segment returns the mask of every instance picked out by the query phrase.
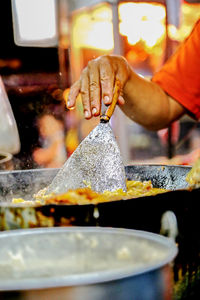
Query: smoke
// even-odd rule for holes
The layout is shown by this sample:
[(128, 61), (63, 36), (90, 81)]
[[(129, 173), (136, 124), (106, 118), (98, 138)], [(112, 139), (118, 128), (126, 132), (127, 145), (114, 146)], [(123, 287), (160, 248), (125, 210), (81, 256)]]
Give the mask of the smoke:
[(11, 202), (13, 198), (23, 198), (26, 200), (33, 200), (33, 194), (37, 193), (41, 189), (49, 185), (52, 180), (58, 171), (58, 169), (33, 169), (31, 170), (9, 171), (0, 172), (0, 203), (5, 202)]

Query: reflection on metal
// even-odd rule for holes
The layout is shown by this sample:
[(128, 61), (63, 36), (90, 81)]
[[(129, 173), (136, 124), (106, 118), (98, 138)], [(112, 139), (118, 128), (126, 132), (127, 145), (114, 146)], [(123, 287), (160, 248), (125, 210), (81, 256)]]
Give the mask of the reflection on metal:
[[(112, 5), (112, 4), (115, 5), (119, 3), (121, 1), (117, 0), (110, 0), (106, 1), (98, 0), (68, 0), (69, 8), (70, 12), (73, 12), (80, 9), (86, 8), (102, 3), (106, 3), (106, 2)], [(152, 3), (152, 1), (153, 0), (136, 0), (134, 1), (126, 0), (122, 2), (148, 2)], [(165, 2), (165, 0), (154, 0), (153, 2), (156, 3), (164, 4)]]
[[(161, 213), (152, 207), (162, 206), (172, 200), (173, 194), (166, 193), (155, 196), (150, 196), (141, 198), (137, 198), (124, 201), (115, 201), (108, 203), (101, 203), (97, 205), (45, 205), (27, 206), (23, 204), (12, 204), (11, 202), (13, 197), (20, 197), (28, 200), (32, 200), (32, 195), (49, 184), (55, 176), (59, 169), (35, 169), (29, 170), (6, 172), (0, 172), (0, 230), (4, 230), (20, 228), (45, 227), (58, 226), (108, 226), (113, 225), (121, 227), (126, 226), (132, 228), (141, 222), (142, 226), (147, 225), (148, 229), (151, 228), (151, 223), (149, 223), (145, 216), (151, 217), (153, 213), (154, 217), (150, 219), (153, 223), (157, 218), (160, 225)], [(191, 167), (171, 166), (158, 166), (139, 165), (137, 166), (126, 166), (126, 177), (130, 180), (141, 180), (139, 181), (151, 180), (153, 185), (159, 187), (172, 190), (187, 188), (187, 183), (185, 177)], [(141, 203), (146, 203), (146, 205), (150, 205), (152, 209), (152, 214), (150, 215), (148, 211), (144, 210), (144, 204)], [(138, 213), (137, 210), (142, 210), (141, 219), (135, 218)], [(175, 207), (179, 207), (177, 196), (176, 201)], [(170, 204), (169, 205), (167, 209), (171, 211)]]
[(72, 13), (75, 11), (76, 11), (80, 9), (86, 8), (102, 3), (108, 2), (110, 1), (94, 0), (69, 0), (68, 2), (69, 12)]
[[(173, 47), (170, 39), (168, 33), (168, 26), (171, 24), (178, 25), (179, 22), (177, 22), (176, 17), (177, 10), (175, 11), (176, 13), (173, 16), (171, 15), (172, 9), (171, 10), (172, 6), (171, 0), (167, 0), (165, 4), (166, 8), (166, 46), (165, 57), (165, 61), (163, 62), (166, 62), (173, 53)], [(169, 125), (168, 130), (168, 136), (167, 153), (167, 157), (170, 159), (174, 157), (175, 153), (175, 148), (172, 139), (172, 125)], [(179, 21), (179, 18), (178, 19)]]
[(166, 0), (166, 7), (168, 18), (168, 24), (175, 25), (173, 26), (179, 27), (180, 23), (181, 3), (183, 1), (179, 0), (175, 0), (177, 1), (171, 0)]
[[(75, 216), (76, 215), (72, 216), (66, 217), (66, 214), (61, 213), (60, 209), (55, 206), (51, 205), (51, 206), (26, 207), (0, 207), (0, 230), (7, 230), (23, 228), (51, 227), (60, 226), (76, 226), (81, 224), (80, 219), (82, 219)], [(89, 219), (87, 215), (86, 215), (82, 222), (84, 221), (85, 225), (88, 223), (88, 225), (95, 225), (91, 221), (92, 213)], [(66, 211), (67, 207), (66, 205), (62, 210), (63, 212)], [(90, 223), (86, 221), (90, 219)]]
[[(127, 131), (126, 120), (126, 116), (122, 113), (118, 107), (117, 108), (113, 117), (113, 129), (117, 139), (124, 164), (128, 164), (129, 160), (129, 152), (127, 134), (126, 129)], [(115, 4), (113, 0), (112, 7), (112, 16), (113, 26), (114, 46), (114, 54), (120, 55), (124, 55), (123, 43), (121, 34), (119, 32), (119, 18), (118, 1), (114, 1), (116, 2)]]
[(161, 222), (161, 228), (160, 232), (161, 234), (173, 239), (175, 241), (178, 234), (178, 227), (177, 220), (176, 216), (173, 211), (167, 211), (162, 215)]

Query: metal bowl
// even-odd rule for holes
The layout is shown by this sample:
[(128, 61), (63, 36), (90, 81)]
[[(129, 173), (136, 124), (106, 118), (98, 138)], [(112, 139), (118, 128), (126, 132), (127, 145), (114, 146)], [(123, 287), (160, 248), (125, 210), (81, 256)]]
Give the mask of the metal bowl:
[(119, 300), (124, 299), (157, 300), (166, 299), (166, 294), (172, 294), (173, 281), (166, 280), (166, 274), (168, 277), (172, 269), (169, 265), (173, 260), (177, 254), (177, 248), (175, 243), (171, 239), (155, 234), (142, 231), (123, 229), (112, 229), (96, 227), (79, 227), (65, 228), (61, 227), (59, 228), (42, 228), (22, 230), (16, 230), (8, 232), (4, 232), (0, 234), (0, 241), (1, 245), (0, 252), (0, 296), (9, 291), (18, 291), (19, 295), (24, 299), (28, 299), (29, 292), (34, 293), (34, 290), (42, 289), (42, 292), (35, 291), (38, 296), (44, 297), (44, 291), (52, 294), (52, 289), (56, 291), (56, 298), (49, 299), (71, 299), (75, 300), (84, 299), (90, 300), (111, 299)]
[(49, 205), (34, 207), (29, 207), (18, 204), (11, 204), (12, 197), (23, 197), (28, 200), (32, 198), (32, 195), (49, 184), (58, 171), (58, 169), (40, 169), (6, 172), (0, 172), (0, 230), (4, 230), (22, 228), (62, 226), (96, 226), (135, 229), (147, 231), (174, 237), (179, 248), (179, 252), (174, 263), (174, 299), (179, 300), (193, 300), (200, 299), (200, 279), (199, 275), (200, 265), (200, 241), (199, 236), (200, 232), (199, 201), (200, 189), (193, 190), (191, 191), (187, 189), (186, 175), (191, 170), (191, 166), (185, 166), (143, 165), (125, 166), (127, 178), (131, 180), (151, 180), (154, 186), (169, 189), (171, 190), (166, 193), (150, 196), (104, 203), (83, 205)]

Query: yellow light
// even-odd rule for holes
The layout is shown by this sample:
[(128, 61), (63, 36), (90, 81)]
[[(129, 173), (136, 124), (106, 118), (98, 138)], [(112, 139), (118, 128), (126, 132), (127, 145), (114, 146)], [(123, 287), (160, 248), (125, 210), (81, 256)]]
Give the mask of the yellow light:
[(177, 29), (176, 26), (172, 25), (168, 25), (168, 33), (169, 37), (173, 40), (178, 40), (179, 38), (179, 34)]
[(97, 20), (106, 20), (112, 22), (112, 12), (109, 6), (105, 5), (102, 5), (94, 9), (92, 13), (92, 17), (96, 19)]
[(106, 5), (102, 5), (101, 7), (95, 8), (92, 12), (88, 12), (82, 13), (76, 16), (75, 21), (73, 27), (73, 37), (74, 47), (81, 48), (88, 48), (104, 50), (112, 50), (114, 47), (113, 33), (112, 18), (112, 13), (110, 7)]
[(154, 46), (165, 34), (165, 27), (164, 23), (165, 17), (165, 10), (163, 6), (158, 4), (138, 3), (124, 3), (119, 5), (119, 13), (121, 22), (120, 23), (120, 33), (125, 36), (127, 36), (128, 44), (133, 45), (142, 40), (146, 46), (150, 48)]
[(162, 21), (165, 17), (165, 10), (164, 6), (158, 4), (140, 3), (123, 3), (119, 5), (119, 9), (120, 19), (124, 21), (132, 21), (133, 24), (136, 20), (145, 20), (150, 19), (156, 21)]
[(128, 38), (128, 42), (130, 45), (134, 45), (139, 42), (141, 38), (139, 33), (135, 33), (135, 34), (130, 33), (129, 35), (128, 33), (127, 40)]
[(169, 24), (168, 29), (169, 37), (173, 40), (177, 40), (175, 41), (181, 42), (190, 34), (196, 21), (200, 18), (200, 4), (191, 4), (183, 3), (181, 7), (181, 20), (179, 28), (174, 27), (176, 26), (170, 25)]
[(144, 42), (145, 42), (146, 46), (151, 48), (152, 47), (162, 38), (165, 32), (165, 27), (163, 24), (152, 21), (147, 21), (143, 22), (142, 32), (141, 37)]
[(106, 21), (102, 22), (95, 22), (92, 27), (93, 27), (91, 31), (89, 32), (85, 41), (85, 42), (88, 46), (89, 47), (99, 49), (110, 50), (114, 47), (113, 36), (113, 31), (111, 22)]

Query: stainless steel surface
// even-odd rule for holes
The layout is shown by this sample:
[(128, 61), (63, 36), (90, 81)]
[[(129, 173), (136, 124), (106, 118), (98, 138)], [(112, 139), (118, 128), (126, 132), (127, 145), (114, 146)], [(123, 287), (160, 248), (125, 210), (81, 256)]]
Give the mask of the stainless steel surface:
[[(120, 0), (111, 0), (107, 1), (97, 0), (83, 0), (85, 1), (79, 0), (68, 0), (69, 12), (72, 13), (80, 9), (84, 9), (89, 8), (96, 5), (103, 3), (101, 2), (106, 3), (104, 2), (115, 5), (120, 2), (118, 1)], [(163, 4), (166, 2), (163, 0), (154, 0), (154, 2)], [(143, 0), (135, 0), (135, 2), (146, 2)], [(127, 0), (125, 1), (128, 2)], [(194, 1), (196, 0), (192, 0)]]
[(98, 192), (102, 192), (106, 190), (113, 191), (121, 188), (126, 192), (126, 175), (119, 148), (112, 130), (108, 123), (104, 124), (101, 123), (93, 129), (90, 133), (82, 142), (66, 162), (47, 189), (47, 194), (53, 192), (57, 194), (64, 193), (70, 189), (75, 189), (89, 185), (90, 185), (93, 190)]
[[(86, 228), (82, 227), (64, 228), (58, 228), (33, 229), (29, 230), (17, 230), (8, 232), (0, 233), (0, 241), (1, 245), (0, 252), (0, 291), (7, 291), (44, 289), (66, 287), (71, 287), (70, 293), (73, 294), (74, 300), (79, 299), (109, 299), (105, 289), (109, 291), (111, 283), (113, 293), (117, 293), (113, 289), (119, 288), (121, 283), (129, 283), (126, 287), (131, 295), (137, 295), (139, 291), (131, 286), (131, 281), (134, 283), (135, 278), (143, 280), (141, 276), (146, 276), (147, 281), (150, 274), (169, 264), (174, 259), (177, 254), (177, 248), (174, 242), (169, 239), (159, 235), (141, 231), (122, 229), (114, 229), (91, 227)], [(81, 297), (80, 291), (82, 291), (83, 286), (87, 287), (87, 298)], [(125, 289), (117, 299), (125, 299), (121, 296), (128, 294)], [(158, 290), (158, 285), (161, 284), (157, 278), (157, 282), (151, 282)], [(99, 297), (90, 297), (95, 293), (99, 292)], [(139, 299), (152, 299), (151, 297), (145, 298), (143, 296)], [(67, 297), (63, 299), (73, 299)], [(165, 299), (161, 297), (158, 299)]]
[(186, 177), (190, 170), (191, 170), (191, 166), (169, 165), (157, 165), (149, 164), (151, 165), (143, 164), (139, 164), (141, 165), (136, 165), (128, 166), (124, 169), (126, 169), (126, 173), (127, 179), (132, 180), (137, 180), (142, 181), (151, 180), (153, 186), (156, 187), (161, 188), (172, 191), (181, 190), (186, 190), (188, 187), (188, 182), (186, 181)]
[[(43, 227), (62, 226), (109, 226), (142, 229), (159, 233), (162, 214), (169, 210), (174, 210), (174, 204), (177, 210), (180, 206), (177, 195), (175, 195), (177, 201), (173, 202), (171, 192), (155, 196), (151, 196), (127, 200), (115, 201), (108, 203), (102, 203), (95, 205), (91, 204), (85, 205), (28, 205), (22, 203), (12, 204), (12, 198), (22, 198), (26, 200), (33, 200), (33, 195), (51, 183), (53, 179), (59, 171), (59, 169), (35, 169), (31, 170), (26, 170), (6, 172), (0, 172), (0, 230), (7, 230), (21, 228)], [(190, 171), (190, 167), (174, 166), (142, 165), (125, 166), (126, 175), (127, 179), (144, 181), (148, 179), (152, 181), (153, 186), (173, 190), (179, 190), (188, 188), (185, 179), (186, 174)], [(190, 193), (185, 195), (186, 191), (183, 190), (185, 197), (190, 196)], [(153, 217), (148, 217), (153, 213)], [(154, 223), (158, 224), (155, 227)]]
[[(52, 180), (56, 178), (59, 173), (61, 169), (52, 169), (33, 169), (27, 170), (5, 171), (0, 172), (0, 204), (5, 203), (5, 205), (11, 203), (13, 197), (19, 197), (23, 198), (27, 200), (33, 200), (32, 196), (40, 190), (51, 184)], [(169, 166), (161, 165), (148, 165), (144, 164), (142, 165), (137, 165), (125, 166), (125, 172), (127, 179), (132, 180), (137, 180), (142, 181), (151, 180), (154, 187), (164, 188), (172, 191), (176, 190), (187, 189), (188, 185), (185, 179), (191, 168), (190, 166), (185, 166), (167, 165)]]
[[(167, 227), (161, 228), (161, 218), (166, 211), (170, 211), (174, 213), (177, 219), (178, 227), (178, 234), (176, 241), (179, 247), (179, 252), (175, 260), (173, 270), (175, 281), (173, 289), (173, 299), (183, 299), (191, 300), (194, 295), (199, 299), (198, 295), (199, 283), (199, 257), (200, 247), (198, 238), (200, 225), (199, 212), (199, 189), (191, 191), (187, 190), (188, 185), (185, 178), (191, 169), (191, 166), (161, 165), (133, 165), (125, 167), (127, 178), (131, 180), (151, 180), (154, 187), (158, 187), (170, 189), (170, 192), (165, 193), (154, 196), (140, 197), (128, 200), (114, 201), (110, 203), (100, 203), (96, 205), (48, 205), (33, 207), (11, 203), (13, 197), (23, 197), (24, 199), (31, 200), (34, 193), (48, 185), (56, 175), (59, 169), (41, 169), (14, 171), (9, 172), (5, 171), (0, 173), (0, 230), (9, 230), (19, 228), (46, 227), (59, 226), (94, 226), (130, 228), (159, 233), (161, 229), (164, 229), (164, 234), (168, 233), (172, 223), (167, 222)], [(109, 287), (113, 297), (108, 294), (108, 285), (106, 290), (107, 296), (98, 299), (108, 300), (112, 299), (135, 300), (148, 299), (157, 300), (155, 293), (156, 289), (151, 285), (152, 281), (162, 278), (162, 274), (157, 273), (153, 275), (151, 271), (149, 279), (140, 277), (134, 278), (134, 282), (130, 279), (130, 283), (133, 290), (138, 289), (144, 293), (143, 287), (148, 283), (146, 290), (153, 294), (151, 298), (131, 298), (128, 281), (120, 283), (120, 288), (115, 286), (116, 282), (109, 283)], [(34, 299), (40, 300), (63, 299), (75, 300), (69, 296), (70, 287), (58, 290), (31, 291), (16, 298), (16, 294), (10, 298), (4, 295), (3, 299), (27, 300)], [(91, 298), (87, 297), (83, 298), (88, 287), (82, 286), (81, 294), (83, 299), (96, 299), (93, 292), (97, 290), (95, 285), (94, 291), (90, 289)], [(124, 296), (124, 290), (126, 290), (130, 293)], [(98, 213), (98, 218), (96, 215), (96, 210)], [(101, 288), (104, 289), (103, 283)]]

